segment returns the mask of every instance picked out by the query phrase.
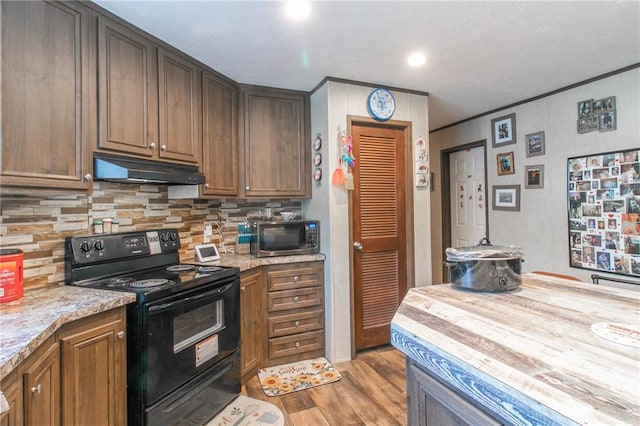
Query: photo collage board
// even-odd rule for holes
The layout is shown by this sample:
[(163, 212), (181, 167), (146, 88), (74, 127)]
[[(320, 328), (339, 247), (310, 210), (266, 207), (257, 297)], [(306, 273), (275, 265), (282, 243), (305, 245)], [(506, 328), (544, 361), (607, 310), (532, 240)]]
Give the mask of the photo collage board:
[(627, 275), (640, 276), (640, 149), (603, 153), (568, 159), (568, 185), (570, 266), (574, 267)]

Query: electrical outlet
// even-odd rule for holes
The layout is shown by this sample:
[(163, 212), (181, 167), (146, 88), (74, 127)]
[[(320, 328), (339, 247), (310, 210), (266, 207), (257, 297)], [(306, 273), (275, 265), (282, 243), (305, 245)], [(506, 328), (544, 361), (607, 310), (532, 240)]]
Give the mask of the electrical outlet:
[(203, 242), (205, 243), (209, 243), (211, 242), (212, 232), (212, 227), (209, 223), (208, 225), (206, 225), (204, 229)]

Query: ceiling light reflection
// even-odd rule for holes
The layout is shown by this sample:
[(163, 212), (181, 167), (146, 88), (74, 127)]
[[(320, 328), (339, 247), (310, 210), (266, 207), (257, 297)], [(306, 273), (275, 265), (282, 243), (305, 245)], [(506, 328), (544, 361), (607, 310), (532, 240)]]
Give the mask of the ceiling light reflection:
[(425, 64), (426, 60), (426, 59), (425, 55), (419, 52), (415, 52), (415, 53), (410, 54), (407, 60), (408, 64), (412, 67), (419, 67)]
[(311, 12), (311, 7), (309, 2), (305, 0), (290, 0), (285, 2), (284, 9), (286, 15), (292, 20), (296, 21), (300, 21), (304, 20), (310, 16)]

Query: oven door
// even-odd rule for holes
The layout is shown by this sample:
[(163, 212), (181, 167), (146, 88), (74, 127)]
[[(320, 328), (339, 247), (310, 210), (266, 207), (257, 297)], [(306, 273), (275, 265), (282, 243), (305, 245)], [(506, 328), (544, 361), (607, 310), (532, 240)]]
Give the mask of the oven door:
[(142, 357), (146, 366), (143, 370), (146, 404), (150, 404), (177, 387), (199, 374), (238, 349), (240, 337), (239, 300), (239, 278), (235, 276), (229, 280), (199, 287), (191, 291), (144, 304), (144, 333), (141, 337), (144, 341)]

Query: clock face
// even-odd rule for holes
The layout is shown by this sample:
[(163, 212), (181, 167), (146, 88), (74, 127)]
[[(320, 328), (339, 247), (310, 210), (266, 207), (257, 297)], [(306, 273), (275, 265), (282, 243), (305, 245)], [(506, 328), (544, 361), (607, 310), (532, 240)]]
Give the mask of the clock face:
[(375, 89), (370, 94), (367, 101), (367, 107), (370, 114), (374, 119), (381, 121), (385, 121), (390, 119), (394, 113), (396, 106), (394, 97), (387, 89)]

